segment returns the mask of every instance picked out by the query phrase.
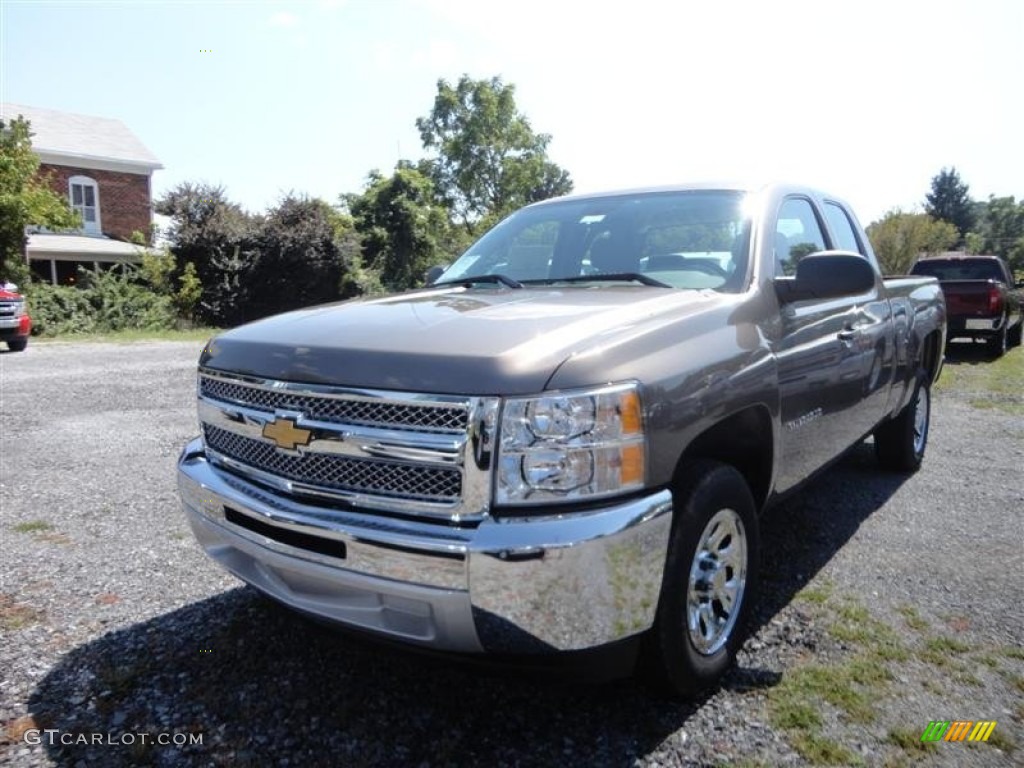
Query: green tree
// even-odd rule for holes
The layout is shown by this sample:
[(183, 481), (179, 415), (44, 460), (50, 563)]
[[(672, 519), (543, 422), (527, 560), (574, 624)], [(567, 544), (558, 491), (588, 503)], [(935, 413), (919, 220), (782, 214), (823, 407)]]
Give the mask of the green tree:
[(191, 262), (187, 262), (179, 278), (179, 287), (171, 297), (180, 318), (190, 326), (194, 321), (195, 315), (195, 309), (202, 295), (202, 285), (197, 275), (195, 265)]
[(181, 271), (188, 260), (193, 262), (200, 279), (204, 284), (215, 277), (214, 261), (220, 256), (231, 254), (240, 246), (244, 251), (251, 245), (259, 225), (259, 218), (248, 214), (239, 205), (228, 200), (223, 187), (200, 183), (184, 182), (165, 194), (155, 205), (155, 212), (172, 217), (167, 236), (172, 243), (171, 250), (175, 257), (177, 270)]
[(39, 159), (32, 150), (30, 123), (20, 116), (6, 123), (0, 119), (0, 276), (20, 283), (27, 282), (29, 273), (24, 257), (26, 226), (35, 225), (56, 229), (76, 227), (79, 222), (77, 215), (70, 208), (66, 199), (56, 195), (39, 175)]
[(248, 279), (250, 317), (258, 317), (339, 299), (343, 273), (346, 267), (336, 239), (343, 225), (337, 212), (323, 200), (290, 194), (265, 216), (258, 236), (257, 255)]
[(954, 225), (945, 221), (938, 221), (926, 214), (907, 213), (897, 210), (891, 210), (880, 220), (869, 225), (866, 231), (884, 272), (888, 274), (906, 274), (920, 255), (938, 253), (950, 248), (957, 242), (958, 233)]
[(157, 201), (155, 208), (157, 212), (172, 218), (167, 234), (175, 260), (174, 274), (180, 279), (190, 261), (203, 290), (196, 313), (202, 322), (223, 326), (233, 325), (245, 319), (246, 299), (244, 292), (246, 278), (256, 251), (256, 240), (261, 219), (247, 213), (238, 205), (228, 200), (222, 187), (205, 184), (185, 183), (177, 186)]
[(464, 74), (454, 87), (442, 78), (437, 82), (437, 94), (430, 114), (415, 121), (425, 148), (435, 155), (423, 165), (442, 200), (468, 229), (485, 217), (498, 218), (525, 204), (570, 192), (573, 185), (568, 172), (548, 160), (546, 152), (551, 136), (533, 132), (527, 117), (517, 111), (513, 85), (503, 83), (499, 76), (488, 80), (474, 80)]
[(949, 222), (955, 227), (958, 233), (959, 243), (963, 243), (967, 234), (975, 224), (974, 203), (970, 198), (968, 185), (962, 181), (954, 166), (948, 169), (944, 168), (931, 180), (931, 190), (926, 196), (925, 212), (934, 219)]
[(1005, 259), (1014, 270), (1024, 271), (1024, 200), (1017, 202), (1013, 196), (1005, 197), (990, 196), (989, 200), (985, 203), (979, 227), (985, 253), (998, 255)]
[(450, 227), (445, 207), (437, 204), (432, 181), (407, 163), (400, 163), (389, 178), (374, 170), (369, 174), (365, 191), (360, 195), (349, 195), (344, 198), (362, 238), (364, 263), (366, 268), (379, 274), (380, 281), (387, 290), (396, 291), (421, 286), (426, 269), (451, 258), (444, 248)]

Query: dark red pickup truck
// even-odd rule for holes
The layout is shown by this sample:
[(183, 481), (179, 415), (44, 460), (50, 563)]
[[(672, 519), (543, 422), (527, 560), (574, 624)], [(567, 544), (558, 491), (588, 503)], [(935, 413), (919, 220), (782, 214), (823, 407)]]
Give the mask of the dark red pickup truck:
[(948, 314), (948, 330), (947, 341), (956, 338), (984, 339), (995, 357), (1001, 356), (1007, 348), (1021, 343), (1022, 323), (1021, 291), (1015, 286), (1012, 275), (1006, 263), (996, 256), (965, 255), (923, 258), (911, 268), (911, 274), (938, 278), (944, 295)]

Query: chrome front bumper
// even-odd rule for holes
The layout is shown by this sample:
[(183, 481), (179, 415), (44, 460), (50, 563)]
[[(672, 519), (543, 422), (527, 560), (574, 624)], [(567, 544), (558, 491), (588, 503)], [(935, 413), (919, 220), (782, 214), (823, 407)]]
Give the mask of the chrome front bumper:
[[(208, 554), (236, 576), (286, 605), (318, 617), (423, 646), (462, 652), (536, 653), (594, 648), (644, 631), (653, 624), (668, 547), (672, 508), (670, 492), (663, 491), (595, 510), (545, 518), (485, 519), (475, 527), (457, 528), (301, 504), (214, 468), (206, 459), (199, 439), (188, 444), (179, 460), (178, 484), (184, 508), (195, 535)], [(317, 543), (320, 554), (307, 547), (309, 540)]]

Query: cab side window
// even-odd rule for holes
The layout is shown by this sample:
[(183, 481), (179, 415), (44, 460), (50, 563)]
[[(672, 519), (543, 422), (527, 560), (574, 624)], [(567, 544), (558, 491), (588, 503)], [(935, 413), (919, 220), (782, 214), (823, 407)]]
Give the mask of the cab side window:
[(825, 215), (829, 225), (836, 239), (836, 248), (864, 255), (853, 226), (845, 210), (836, 203), (826, 202), (824, 208)]
[(817, 251), (826, 250), (826, 240), (822, 229), (810, 201), (805, 198), (794, 197), (786, 199), (779, 210), (774, 239), (775, 276), (791, 276), (795, 274), (797, 264), (801, 258)]

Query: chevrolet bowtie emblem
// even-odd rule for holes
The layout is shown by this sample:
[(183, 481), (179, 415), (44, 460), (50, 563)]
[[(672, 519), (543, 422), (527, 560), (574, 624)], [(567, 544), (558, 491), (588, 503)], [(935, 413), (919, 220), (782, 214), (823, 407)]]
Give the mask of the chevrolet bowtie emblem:
[(293, 450), (299, 445), (305, 446), (309, 444), (312, 435), (311, 431), (297, 427), (294, 420), (286, 418), (277, 418), (273, 421), (265, 424), (262, 431), (263, 437), (270, 439), (280, 448), (288, 450)]

